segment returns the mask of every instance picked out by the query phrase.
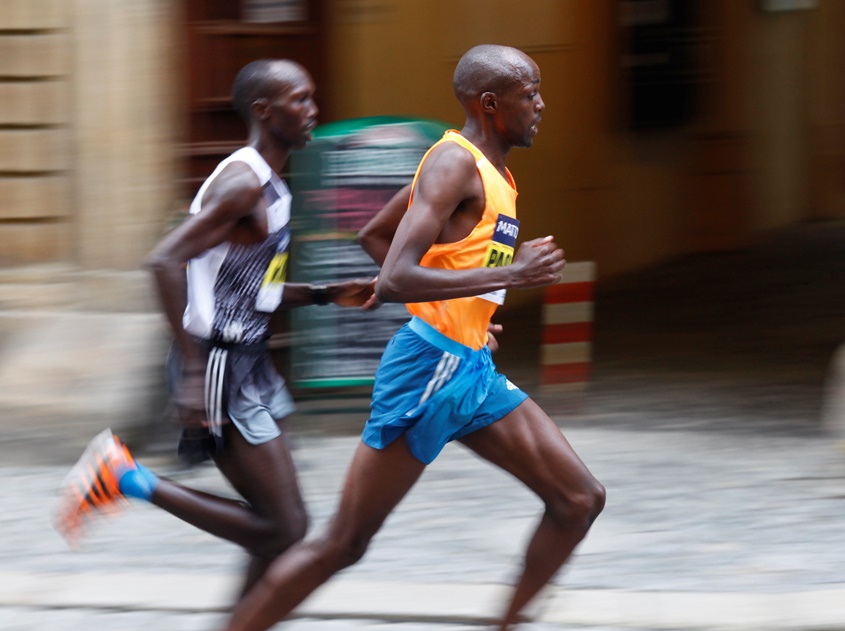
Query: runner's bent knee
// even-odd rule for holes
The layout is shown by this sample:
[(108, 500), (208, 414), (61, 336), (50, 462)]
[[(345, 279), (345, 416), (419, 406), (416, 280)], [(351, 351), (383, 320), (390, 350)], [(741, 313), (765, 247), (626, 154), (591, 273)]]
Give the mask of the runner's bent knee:
[(369, 545), (378, 529), (343, 527), (335, 524), (325, 535), (321, 537), (317, 547), (322, 551), (324, 556), (331, 558), (333, 564), (339, 569), (350, 566), (360, 561), (364, 556), (369, 547)]
[(606, 491), (603, 485), (590, 475), (590, 478), (583, 481), (577, 489), (557, 489), (551, 496), (545, 499), (546, 511), (555, 521), (563, 527), (586, 531), (604, 508), (606, 497)]
[(283, 519), (266, 519), (260, 527), (253, 544), (249, 548), (249, 552), (256, 556), (264, 558), (274, 558), (282, 554), (291, 546), (304, 538), (307, 532), (309, 521), (304, 511), (298, 511), (298, 515), (290, 515)]

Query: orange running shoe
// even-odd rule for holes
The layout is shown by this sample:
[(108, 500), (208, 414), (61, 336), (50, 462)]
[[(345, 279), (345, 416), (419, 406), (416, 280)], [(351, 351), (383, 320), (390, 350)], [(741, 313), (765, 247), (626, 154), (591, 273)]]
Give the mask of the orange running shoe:
[(97, 513), (110, 514), (117, 512), (128, 503), (119, 488), (120, 477), (128, 470), (135, 469), (137, 465), (126, 447), (110, 430), (106, 429), (99, 434), (90, 442), (82, 456), (66, 477), (62, 486), (62, 493), (55, 519), (55, 527), (72, 547), (77, 547), (84, 527), (89, 520)]

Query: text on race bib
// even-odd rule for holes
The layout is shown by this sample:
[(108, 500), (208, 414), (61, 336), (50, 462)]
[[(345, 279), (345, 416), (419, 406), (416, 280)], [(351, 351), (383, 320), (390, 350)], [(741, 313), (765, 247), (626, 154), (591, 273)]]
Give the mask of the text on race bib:
[[(493, 236), (484, 256), (484, 267), (497, 267), (509, 265), (513, 260), (520, 222), (515, 218), (500, 214), (497, 219)], [(481, 298), (502, 305), (506, 295), (504, 288), (478, 296)]]
[(288, 267), (288, 248), (290, 240), (289, 232), (286, 228), (279, 238), (276, 252), (269, 263), (260, 286), (256, 300), (256, 310), (263, 312), (273, 312), (281, 303), (282, 295)]
[(284, 283), (286, 279), (287, 266), (288, 262), (288, 252), (280, 252), (275, 254), (268, 267), (261, 285), (263, 287), (277, 283)]

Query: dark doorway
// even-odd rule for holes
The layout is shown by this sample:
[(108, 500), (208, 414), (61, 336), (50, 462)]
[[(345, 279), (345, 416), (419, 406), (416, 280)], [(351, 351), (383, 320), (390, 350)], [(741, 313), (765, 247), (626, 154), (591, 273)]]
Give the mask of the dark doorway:
[(246, 127), (232, 108), (230, 93), (232, 82), (238, 70), (248, 62), (262, 58), (287, 58), (301, 63), (312, 75), (317, 85), (321, 85), (324, 72), (323, 52), (324, 48), (323, 8), (321, 0), (186, 0), (184, 28), (185, 64), (185, 105), (187, 112), (183, 194), (187, 198), (191, 197), (220, 160), (242, 145), (246, 136)]

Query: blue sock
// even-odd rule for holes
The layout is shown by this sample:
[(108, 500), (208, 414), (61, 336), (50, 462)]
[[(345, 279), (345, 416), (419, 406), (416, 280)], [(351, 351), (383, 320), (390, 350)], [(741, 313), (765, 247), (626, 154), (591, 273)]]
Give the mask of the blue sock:
[(127, 496), (147, 501), (151, 501), (152, 495), (159, 483), (159, 478), (154, 473), (144, 466), (136, 462), (136, 468), (128, 470), (121, 475), (119, 481), (120, 492)]

